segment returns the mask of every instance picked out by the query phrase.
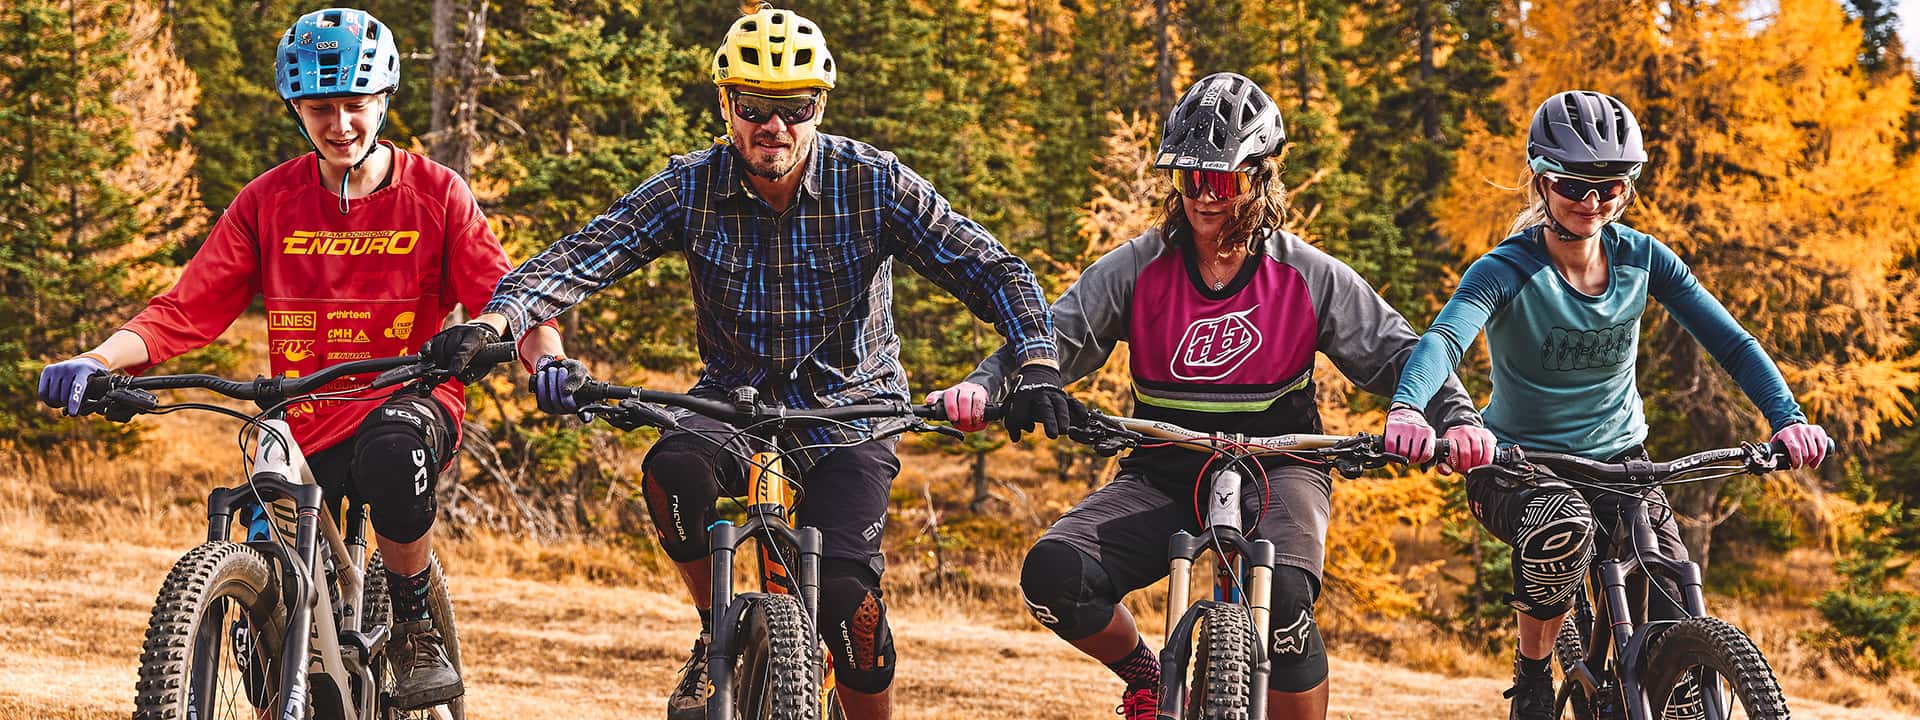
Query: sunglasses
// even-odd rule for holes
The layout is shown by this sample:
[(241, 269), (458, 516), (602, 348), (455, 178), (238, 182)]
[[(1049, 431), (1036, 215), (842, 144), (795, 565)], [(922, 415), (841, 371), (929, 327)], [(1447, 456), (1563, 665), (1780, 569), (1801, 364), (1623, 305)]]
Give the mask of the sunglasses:
[(735, 116), (748, 123), (761, 124), (768, 122), (776, 114), (788, 125), (795, 125), (811, 121), (817, 114), (819, 94), (799, 96), (770, 96), (734, 91), (730, 96)]
[(1630, 187), (1630, 180), (1626, 178), (1614, 178), (1602, 180), (1588, 180), (1543, 172), (1543, 177), (1547, 179), (1549, 188), (1557, 195), (1574, 202), (1583, 202), (1589, 194), (1596, 194), (1600, 202), (1607, 202), (1618, 198), (1625, 194)]
[(1252, 190), (1254, 182), (1252, 170), (1232, 171), (1224, 171), (1181, 169), (1174, 169), (1173, 176), (1175, 186), (1186, 198), (1195, 199), (1199, 197), (1206, 191), (1210, 191), (1219, 199), (1231, 199)]

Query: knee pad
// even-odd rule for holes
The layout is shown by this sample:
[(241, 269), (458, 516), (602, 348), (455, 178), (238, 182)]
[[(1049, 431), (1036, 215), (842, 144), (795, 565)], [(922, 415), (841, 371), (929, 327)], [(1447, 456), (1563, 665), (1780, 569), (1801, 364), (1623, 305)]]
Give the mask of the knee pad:
[(1515, 588), (1507, 601), (1516, 609), (1534, 618), (1545, 620), (1560, 616), (1570, 608), (1574, 594), (1580, 587), (1591, 560), (1595, 523), (1587, 504), (1577, 493), (1568, 490), (1537, 495), (1528, 501), (1514, 538), (1512, 566)]
[(448, 429), (432, 399), (409, 395), (396, 395), (371, 413), (356, 430), (350, 469), (356, 496), (372, 507), (372, 524), (379, 535), (400, 543), (416, 541), (432, 527), (435, 511), (435, 489), (438, 470), (452, 448)]
[(836, 683), (856, 691), (871, 694), (882, 692), (890, 686), (894, 675), (895, 652), (877, 577), (871, 569), (861, 564), (838, 558), (827, 558), (822, 560), (819, 599), (819, 631), (833, 657)]
[(1044, 539), (1035, 544), (1024, 559), (1021, 581), (1023, 598), (1031, 615), (1063, 639), (1070, 641), (1086, 638), (1104, 629), (1112, 620), (1118, 598), (1107, 572), (1086, 553), (1065, 542)]
[(1314, 607), (1318, 592), (1318, 584), (1313, 576), (1303, 569), (1284, 565), (1275, 567), (1271, 592), (1270, 633), (1268, 690), (1291, 693), (1305, 692), (1321, 684), (1328, 676), (1329, 671), (1324, 642), (1314, 617)]
[(664, 551), (677, 563), (691, 562), (706, 556), (709, 552), (707, 527), (714, 503), (718, 498), (717, 474), (706, 453), (691, 443), (681, 441), (690, 438), (670, 436), (661, 440), (647, 455), (643, 463), (642, 487), (649, 513)]

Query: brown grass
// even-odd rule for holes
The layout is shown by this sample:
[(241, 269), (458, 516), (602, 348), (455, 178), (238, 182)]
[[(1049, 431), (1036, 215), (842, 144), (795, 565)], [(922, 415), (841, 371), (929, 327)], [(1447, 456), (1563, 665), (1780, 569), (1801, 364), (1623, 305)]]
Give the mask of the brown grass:
[[(153, 595), (170, 564), (204, 533), (204, 493), (239, 473), (233, 422), (201, 414), (149, 417), (151, 443), (112, 460), (87, 452), (13, 448), (0, 451), (0, 588), (0, 718), (103, 718), (127, 715), (140, 639)], [(1016, 587), (1021, 553), (1044, 526), (1089, 489), (1084, 484), (1059, 482), (1050, 453), (1032, 450), (1001, 451), (992, 459), (993, 497), (980, 515), (964, 508), (971, 489), (963, 459), (910, 443), (890, 522), (887, 591), (901, 655), (897, 696), (903, 719), (977, 715), (1019, 718), (1104, 717), (1118, 697), (1118, 681), (1025, 618)], [(439, 547), (456, 581), (475, 717), (550, 717), (560, 709), (581, 720), (656, 714), (690, 641), (692, 617), (667, 560), (648, 542), (572, 538), (543, 542), (470, 532)], [(1480, 653), (1421, 620), (1375, 618), (1360, 629), (1331, 633), (1335, 718), (1480, 718), (1502, 714), (1507, 659)], [(1863, 680), (1802, 631), (1819, 623), (1805, 608), (1814, 588), (1830, 586), (1829, 558), (1798, 550), (1777, 570), (1786, 581), (1759, 584), (1795, 592), (1714, 599), (1720, 614), (1749, 630), (1774, 662), (1801, 718), (1882, 718), (1913, 711), (1920, 698), (1911, 677), (1883, 685)], [(1433, 531), (1408, 529), (1396, 536), (1400, 566), (1439, 564), (1410, 589), (1442, 606), (1449, 594), (1446, 557)], [(1163, 632), (1164, 582), (1129, 599), (1149, 637)]]

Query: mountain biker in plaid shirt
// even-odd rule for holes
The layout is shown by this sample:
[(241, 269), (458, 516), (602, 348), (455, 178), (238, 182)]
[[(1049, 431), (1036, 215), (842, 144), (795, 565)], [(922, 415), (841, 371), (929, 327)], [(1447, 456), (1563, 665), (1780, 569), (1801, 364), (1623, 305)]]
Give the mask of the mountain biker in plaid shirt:
[[(973, 314), (999, 327), (1021, 366), (1020, 388), (1009, 400), (1007, 427), (1014, 436), (1038, 424), (1055, 437), (1069, 424), (1069, 401), (1060, 389), (1051, 316), (1033, 273), (978, 224), (954, 211), (930, 184), (886, 151), (816, 130), (836, 69), (817, 26), (794, 13), (765, 7), (734, 22), (711, 66), (730, 136), (709, 149), (678, 157), (601, 215), (505, 276), (481, 317), (436, 336), (428, 351), (445, 370), (463, 367), (474, 350), (503, 332), (516, 337), (667, 252), (683, 252), (690, 270), (704, 372), (690, 393), (722, 399), (729, 388), (748, 385), (787, 407), (820, 408), (910, 397), (891, 315), (891, 261), (897, 258), (961, 299)], [(889, 717), (894, 655), (878, 581), (883, 571), (880, 539), (891, 481), (899, 469), (894, 440), (860, 444), (861, 429), (841, 426), (804, 431), (783, 439), (807, 448), (794, 459), (805, 492), (797, 508), (800, 525), (820, 528), (824, 538), (818, 625), (831, 651), (843, 709), (855, 720)], [(711, 625), (707, 530), (719, 492), (744, 493), (744, 466), (695, 434), (721, 440), (735, 431), (716, 421), (688, 414), (648, 452), (642, 477), (651, 516), (699, 611), (703, 629), (669, 704), (668, 718), (703, 718), (708, 688), (705, 663)], [(569, 393), (588, 378), (578, 361), (543, 358), (534, 385), (544, 410), (567, 413), (575, 409)]]

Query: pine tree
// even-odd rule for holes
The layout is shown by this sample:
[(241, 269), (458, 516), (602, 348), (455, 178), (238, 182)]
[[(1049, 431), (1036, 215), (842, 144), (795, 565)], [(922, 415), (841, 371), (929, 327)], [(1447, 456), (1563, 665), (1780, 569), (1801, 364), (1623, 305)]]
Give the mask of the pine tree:
[(0, 88), (11, 100), (0, 112), (0, 296), (11, 298), (0, 310), (0, 439), (30, 439), (79, 427), (38, 406), (34, 391), (40, 366), (106, 336), (108, 319), (126, 317), (152, 288), (152, 257), (182, 236), (198, 231), (197, 203), (189, 173), (194, 156), (179, 140), (191, 126), (190, 109), (197, 91), (191, 74), (172, 55), (166, 25), (147, 2), (60, 2), (25, 0), (0, 9)]

